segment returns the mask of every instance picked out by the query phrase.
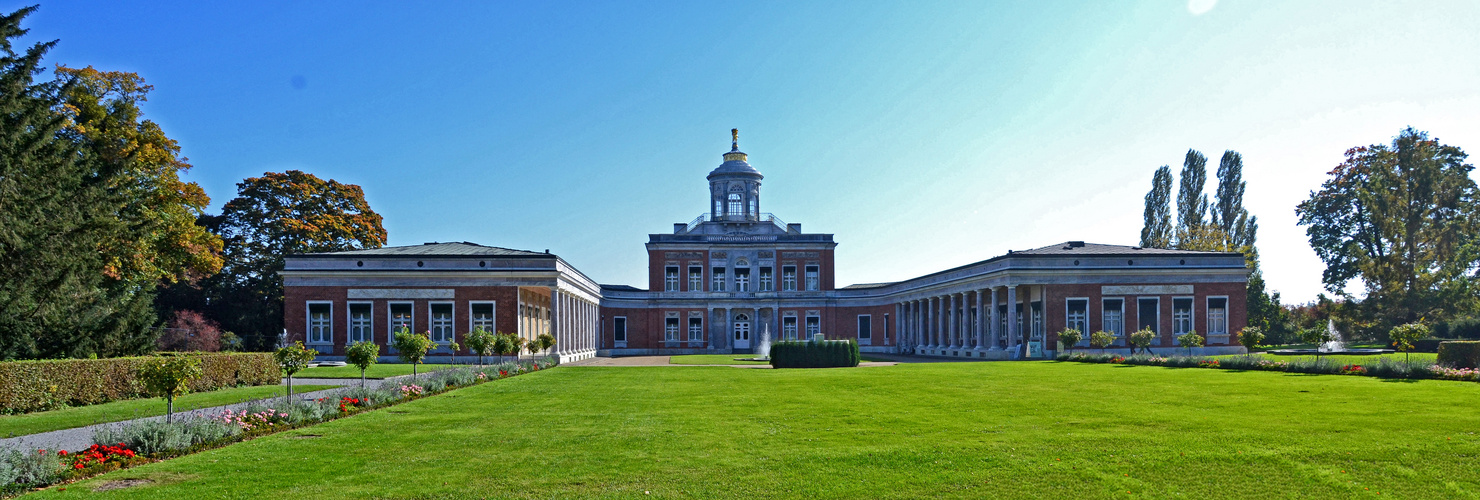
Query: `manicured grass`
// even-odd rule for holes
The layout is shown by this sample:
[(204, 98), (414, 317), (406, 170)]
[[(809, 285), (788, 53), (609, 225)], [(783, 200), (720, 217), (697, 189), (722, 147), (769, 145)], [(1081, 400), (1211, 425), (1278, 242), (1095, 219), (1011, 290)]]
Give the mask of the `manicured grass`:
[(737, 361), (736, 358), (745, 358), (754, 357), (754, 354), (715, 354), (713, 355), (682, 355), (670, 357), (670, 364), (685, 365), (768, 365), (768, 362), (760, 361)]
[[(1437, 353), (1397, 353), (1377, 355), (1323, 355), (1319, 357), (1324, 360), (1328, 359), (1338, 363), (1347, 364), (1377, 364), (1380, 358), (1386, 358), (1396, 361), (1402, 361), (1409, 358), (1415, 363), (1423, 362), (1428, 363), (1434, 362), (1437, 357)], [(1278, 355), (1266, 353), (1252, 353), (1253, 356), (1275, 361), (1313, 360), (1317, 357), (1313, 355)], [(1245, 355), (1225, 355), (1215, 358), (1240, 357)]]
[[(341, 367), (317, 367), (307, 368), (295, 374), (295, 378), (350, 378), (357, 379), (361, 377), (360, 369), (352, 365)], [(412, 365), (403, 363), (382, 363), (371, 366), (364, 375), (368, 378), (385, 378), (395, 376), (412, 374)], [(421, 364), (416, 367), (417, 373), (426, 373), (436, 370), (445, 369), (454, 366), (449, 364)], [(497, 362), (498, 357), (489, 357), (486, 364), (493, 364)]]
[[(129, 400), (25, 414), (0, 416), (0, 436), (24, 435), (152, 416), (163, 415), (167, 405), (161, 397)], [(176, 399), (175, 404), (176, 411), (185, 411), (283, 395), (285, 391), (285, 386), (253, 386), (187, 394)], [(337, 387), (332, 385), (295, 385), (294, 394)]]
[(1459, 498), (1480, 496), (1474, 458), (1480, 454), (1480, 412), (1473, 411), (1480, 383), (1441, 381), (1394, 382), (1371, 378), (1053, 362), (991, 362), (987, 363), (928, 363), (846, 369), (740, 370), (711, 367), (564, 367), (470, 388), (289, 432), (107, 475), (40, 494), (85, 496), (104, 481), (143, 478), (156, 483), (108, 492), (119, 498), (318, 498), (322, 497), (517, 498), (613, 497), (762, 498), (1112, 498), (1139, 497), (1222, 498)]

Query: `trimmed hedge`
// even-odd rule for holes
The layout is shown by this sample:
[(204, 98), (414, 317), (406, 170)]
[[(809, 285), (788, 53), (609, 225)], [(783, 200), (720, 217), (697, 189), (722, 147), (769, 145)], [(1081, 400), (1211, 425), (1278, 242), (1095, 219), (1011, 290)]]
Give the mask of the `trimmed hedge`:
[(859, 347), (853, 340), (825, 340), (823, 341), (785, 341), (772, 344), (770, 352), (770, 363), (775, 368), (811, 368), (834, 367), (856, 367), (860, 361)]
[[(148, 396), (143, 384), (135, 376), (137, 366), (149, 357), (125, 357), (127, 358), (44, 360), (0, 362), (0, 414), (12, 414), (46, 410), (69, 406), (82, 406), (118, 400), (134, 399)], [(208, 391), (226, 387), (280, 383), (281, 373), (270, 353), (193, 353), (182, 355), (200, 356), (203, 375), (189, 386), (192, 391)]]
[(1480, 368), (1480, 341), (1446, 341), (1440, 343), (1438, 348), (1437, 363), (1450, 368)]

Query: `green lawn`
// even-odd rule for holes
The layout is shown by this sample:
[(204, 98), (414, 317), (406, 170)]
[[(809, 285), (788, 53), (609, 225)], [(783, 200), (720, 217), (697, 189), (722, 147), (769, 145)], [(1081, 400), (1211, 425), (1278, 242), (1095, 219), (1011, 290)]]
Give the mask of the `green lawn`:
[[(166, 403), (160, 398), (128, 400), (17, 415), (0, 416), (0, 436), (23, 435), (159, 415), (165, 414)], [(284, 386), (253, 386), (187, 394), (176, 399), (175, 409), (181, 411), (217, 406), (280, 395), (284, 394)], [(293, 392), (297, 393), (338, 387), (332, 385), (295, 385)]]
[[(1328, 359), (1345, 364), (1377, 364), (1380, 358), (1387, 358), (1397, 361), (1402, 361), (1409, 358), (1414, 362), (1426, 362), (1433, 363), (1438, 355), (1434, 353), (1398, 353), (1378, 355), (1322, 355), (1320, 359)], [(1253, 356), (1276, 361), (1315, 360), (1315, 355), (1278, 355), (1266, 353), (1254, 353)], [(1239, 357), (1244, 355), (1223, 355), (1216, 358)]]
[[(357, 379), (361, 377), (360, 369), (352, 365), (341, 367), (319, 367), (307, 368), (295, 374), (295, 378), (352, 378)], [(412, 374), (412, 365), (403, 363), (382, 363), (371, 366), (366, 372), (366, 378), (385, 378), (395, 376)], [(445, 364), (421, 364), (416, 367), (417, 373), (426, 373), (431, 371), (449, 368), (455, 365)], [(489, 357), (486, 363), (491, 364), (496, 363), (497, 357)]]
[(739, 370), (716, 367), (563, 367), (464, 389), (390, 408), (103, 476), (40, 494), (86, 496), (105, 480), (146, 479), (155, 483), (107, 492), (119, 498), (321, 498), (325, 497), (514, 498), (624, 497), (629, 498), (862, 498), (867, 497), (1044, 498), (1180, 497), (1185, 498), (1473, 498), (1480, 495), (1475, 457), (1480, 454), (1480, 383), (1442, 381), (1392, 382), (1376, 378), (1044, 362), (933, 363), (827, 370)]
[(745, 358), (754, 357), (754, 354), (715, 354), (713, 355), (682, 355), (670, 357), (670, 364), (683, 365), (768, 365), (768, 362), (760, 361), (736, 361), (736, 358)]

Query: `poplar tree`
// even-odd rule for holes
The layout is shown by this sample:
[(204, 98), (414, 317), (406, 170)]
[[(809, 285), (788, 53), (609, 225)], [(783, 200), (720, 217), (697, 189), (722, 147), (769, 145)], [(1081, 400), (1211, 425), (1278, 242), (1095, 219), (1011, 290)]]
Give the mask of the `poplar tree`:
[(1153, 177), (1152, 187), (1145, 197), (1144, 222), (1139, 245), (1144, 248), (1171, 248), (1173, 234), (1172, 219), (1170, 211), (1172, 177), (1168, 166), (1164, 165), (1156, 170)]
[(1198, 238), (1194, 233), (1203, 229), (1206, 224), (1209, 202), (1204, 190), (1207, 178), (1206, 173), (1206, 157), (1196, 150), (1188, 149), (1180, 176), (1180, 182), (1177, 200), (1177, 225), (1175, 230), (1179, 248), (1183, 241)]
[(1230, 248), (1248, 248), (1247, 252), (1252, 254), (1254, 263), (1257, 264), (1257, 252), (1255, 248), (1257, 228), (1257, 217), (1251, 216), (1242, 204), (1246, 183), (1242, 178), (1242, 155), (1235, 151), (1226, 150), (1221, 159), (1217, 174), (1219, 180), (1216, 195), (1216, 204), (1212, 213), (1214, 225), (1218, 227), (1226, 238), (1226, 246)]

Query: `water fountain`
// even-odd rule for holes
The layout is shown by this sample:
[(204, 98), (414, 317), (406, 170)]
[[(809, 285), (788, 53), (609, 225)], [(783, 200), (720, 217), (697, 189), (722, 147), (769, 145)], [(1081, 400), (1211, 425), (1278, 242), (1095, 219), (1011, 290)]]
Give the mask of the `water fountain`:
[(1267, 351), (1271, 354), (1282, 355), (1308, 355), (1331, 354), (1356, 355), (1367, 355), (1391, 353), (1395, 351), (1388, 349), (1347, 349), (1345, 343), (1333, 320), (1328, 320), (1327, 327), (1331, 340), (1319, 345), (1314, 349), (1285, 349)]
[(758, 342), (754, 350), (755, 357), (745, 358), (736, 358), (737, 361), (769, 361), (769, 354), (771, 342), (768, 324), (762, 326), (762, 330), (758, 337)]

